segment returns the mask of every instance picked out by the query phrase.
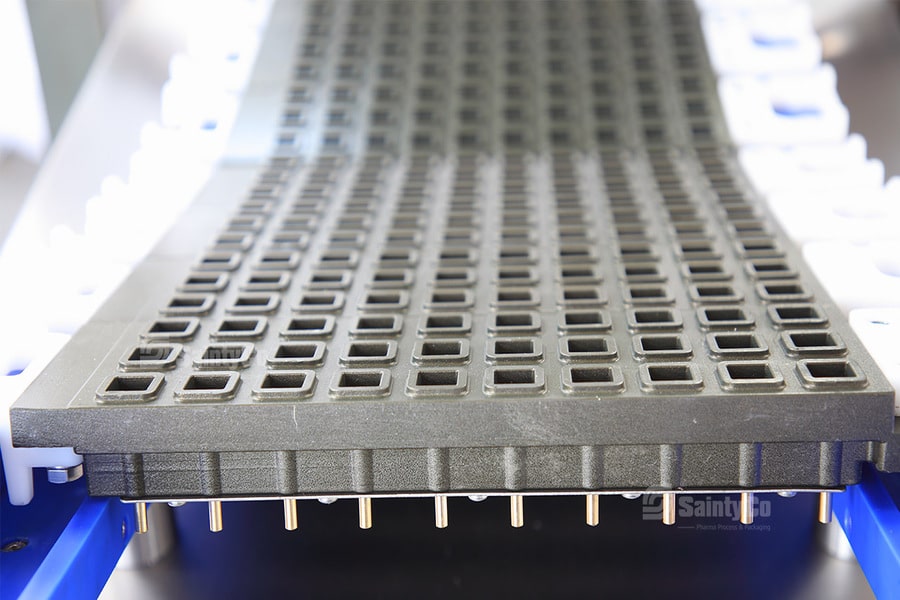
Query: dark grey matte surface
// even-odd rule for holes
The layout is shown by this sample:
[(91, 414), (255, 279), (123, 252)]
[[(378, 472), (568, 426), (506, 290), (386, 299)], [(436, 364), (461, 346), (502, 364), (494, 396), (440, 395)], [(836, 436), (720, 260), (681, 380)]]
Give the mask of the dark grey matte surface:
[[(666, 489), (836, 488), (857, 481), (861, 461), (880, 461), (893, 426), (893, 393), (839, 313), (750, 190), (730, 153), (690, 3), (377, 4), (316, 3), (305, 17), (290, 3), (278, 4), (229, 156), (200, 198), (154, 252), (12, 409), (14, 440), (23, 446), (72, 446), (85, 455), (91, 493), (146, 498), (412, 492)], [(171, 371), (132, 363), (142, 342), (180, 344), (180, 357)], [(187, 340), (144, 335), (160, 318), (191, 320), (198, 329)], [(423, 363), (421, 344), (468, 342), (468, 357)], [(172, 292), (193, 275), (227, 274), (224, 290)], [(275, 359), (283, 343), (302, 343), (322, 360), (285, 365)], [(249, 363), (207, 358), (228, 341), (255, 347)], [(290, 274), (286, 289), (243, 291), (252, 276)], [(265, 319), (259, 335), (222, 334), (222, 323)], [(245, 158), (264, 137), (280, 158)], [(384, 320), (399, 330), (358, 331), (359, 319)], [(321, 333), (298, 335), (294, 321), (327, 325)], [(497, 315), (533, 323), (497, 331)], [(709, 309), (741, 316), (718, 324), (705, 319)], [(301, 55), (286, 74), (282, 57), (296, 45)], [(784, 309), (814, 316), (785, 322), (776, 315)], [(198, 395), (197, 382), (234, 387)], [(594, 313), (603, 317), (596, 327), (571, 326)], [(132, 390), (164, 381), (154, 394)], [(327, 295), (342, 301), (329, 308), (321, 303)], [(376, 126), (387, 109), (389, 127)]]

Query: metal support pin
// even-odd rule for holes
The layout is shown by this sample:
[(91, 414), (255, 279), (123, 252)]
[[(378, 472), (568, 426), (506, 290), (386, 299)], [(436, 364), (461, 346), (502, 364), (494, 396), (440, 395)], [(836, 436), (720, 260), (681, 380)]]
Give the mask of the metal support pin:
[(283, 499), (284, 511), (284, 526), (287, 531), (295, 531), (298, 527), (297, 504), (296, 499)]
[(148, 527), (147, 504), (143, 502), (138, 502), (135, 504), (136, 520), (136, 533), (143, 534), (148, 531)]
[(511, 526), (518, 529), (524, 525), (523, 500), (523, 495), (510, 495), (510, 510)]
[(832, 517), (832, 492), (820, 492), (819, 498), (818, 521), (823, 524), (826, 524), (830, 522)]
[(754, 496), (752, 492), (742, 492), (740, 498), (740, 522), (745, 525), (749, 525), (753, 523), (754, 517), (753, 508)]
[(662, 520), (665, 525), (674, 525), (676, 518), (676, 494), (672, 492), (662, 493)]
[(222, 505), (221, 501), (209, 501), (209, 527), (211, 532), (219, 532), (223, 530), (222, 513)]
[(371, 497), (361, 497), (358, 499), (359, 527), (362, 529), (368, 529), (372, 527), (372, 518)]
[(435, 503), (435, 526), (438, 528), (446, 528), (448, 525), (448, 517), (447, 496), (443, 495), (436, 495), (434, 499)]
[(586, 523), (590, 526), (597, 526), (599, 523), (599, 502), (600, 496), (597, 494), (588, 494), (586, 497)]

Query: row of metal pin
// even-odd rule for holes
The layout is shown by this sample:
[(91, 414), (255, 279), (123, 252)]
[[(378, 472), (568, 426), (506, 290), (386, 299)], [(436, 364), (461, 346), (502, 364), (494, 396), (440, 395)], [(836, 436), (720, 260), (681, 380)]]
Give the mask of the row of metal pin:
[[(518, 529), (524, 525), (524, 496), (512, 494), (509, 498), (510, 506), (510, 525)], [(662, 522), (666, 525), (673, 525), (676, 520), (676, 492), (662, 492)], [(435, 495), (434, 499), (435, 509), (435, 527), (444, 529), (449, 525), (447, 495)], [(362, 530), (372, 528), (372, 497), (359, 497), (358, 502), (358, 510), (359, 526)], [(754, 492), (741, 492), (740, 497), (740, 523), (747, 525), (752, 524), (754, 519), (753, 508)], [(596, 526), (600, 523), (599, 506), (600, 494), (587, 494), (585, 511), (586, 525)], [(285, 529), (291, 531), (298, 529), (297, 499), (283, 499)], [(222, 509), (222, 500), (209, 501), (209, 527), (211, 532), (218, 532), (223, 530)], [(831, 492), (819, 492), (818, 521), (823, 524), (830, 522), (832, 513), (831, 502)], [(147, 503), (138, 501), (135, 505), (136, 515), (136, 533), (145, 533), (148, 529)]]

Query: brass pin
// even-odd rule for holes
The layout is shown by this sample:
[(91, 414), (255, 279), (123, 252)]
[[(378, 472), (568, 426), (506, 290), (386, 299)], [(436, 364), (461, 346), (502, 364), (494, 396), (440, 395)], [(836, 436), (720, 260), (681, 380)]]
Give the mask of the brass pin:
[(298, 527), (297, 504), (296, 499), (283, 499), (284, 517), (284, 526), (287, 531), (295, 531)]
[(832, 492), (820, 492), (819, 498), (818, 521), (823, 524), (826, 524), (830, 522), (832, 518)]
[(599, 502), (600, 496), (597, 494), (588, 494), (586, 497), (586, 523), (590, 526), (597, 526), (599, 523)]
[(754, 496), (752, 492), (742, 492), (740, 498), (740, 522), (745, 525), (749, 525), (753, 523), (754, 518), (753, 507)]
[(148, 527), (147, 504), (143, 502), (138, 502), (135, 504), (136, 520), (136, 533), (143, 534), (148, 531)]
[(361, 497), (358, 499), (359, 527), (362, 529), (368, 529), (372, 527), (372, 518), (371, 497)]
[(211, 532), (219, 532), (223, 530), (222, 513), (222, 505), (221, 501), (214, 500), (209, 502), (209, 527)]
[(446, 528), (448, 525), (448, 515), (447, 496), (443, 495), (437, 495), (434, 497), (435, 505), (435, 526), (438, 528)]
[(518, 529), (524, 525), (523, 502), (523, 495), (510, 495), (510, 510), (511, 526)]
[(667, 492), (662, 494), (662, 520), (665, 525), (674, 525), (676, 518), (676, 494), (672, 492)]

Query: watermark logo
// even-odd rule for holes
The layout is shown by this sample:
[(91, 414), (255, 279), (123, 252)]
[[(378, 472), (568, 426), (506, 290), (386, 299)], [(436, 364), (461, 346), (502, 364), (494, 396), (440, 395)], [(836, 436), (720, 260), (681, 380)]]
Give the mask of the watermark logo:
[[(710, 519), (729, 520), (735, 522), (740, 521), (740, 502), (738, 498), (726, 494), (718, 495), (708, 495), (700, 497), (687, 494), (677, 494), (676, 499), (676, 514), (678, 518), (691, 519)], [(642, 496), (642, 519), (649, 521), (661, 521), (663, 513), (663, 496), (659, 493), (647, 493)], [(754, 518), (766, 518), (771, 516), (771, 501), (753, 496), (753, 512)]]

